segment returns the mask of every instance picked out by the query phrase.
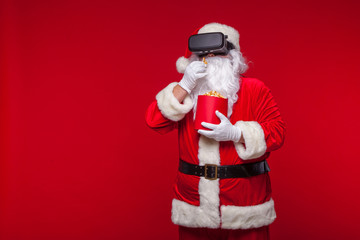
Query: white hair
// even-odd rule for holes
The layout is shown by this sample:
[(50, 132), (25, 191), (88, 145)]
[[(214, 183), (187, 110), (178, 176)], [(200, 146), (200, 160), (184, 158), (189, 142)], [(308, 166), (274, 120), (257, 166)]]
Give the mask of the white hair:
[[(196, 87), (191, 91), (190, 95), (194, 103), (194, 118), (196, 114), (197, 100), (198, 95), (202, 95), (210, 91), (215, 90), (228, 99), (228, 110), (227, 117), (231, 117), (233, 105), (238, 99), (237, 93), (239, 90), (241, 81), (240, 74), (244, 73), (248, 68), (246, 61), (239, 50), (234, 49), (229, 52), (229, 57), (216, 56), (212, 57), (205, 58), (208, 63), (206, 72), (209, 73), (203, 78), (196, 80), (198, 81)], [(195, 61), (200, 59), (196, 55), (192, 55), (189, 61)]]

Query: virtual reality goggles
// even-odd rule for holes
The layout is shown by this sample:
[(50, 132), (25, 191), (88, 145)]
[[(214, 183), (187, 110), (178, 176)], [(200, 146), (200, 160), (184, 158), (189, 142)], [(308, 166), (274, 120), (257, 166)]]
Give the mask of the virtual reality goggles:
[(227, 36), (220, 32), (212, 32), (210, 33), (198, 34), (190, 36), (188, 42), (188, 47), (190, 51), (197, 55), (201, 57), (206, 55), (210, 53), (212, 53), (215, 55), (226, 55), (228, 54), (230, 50), (235, 48), (233, 44), (227, 41)]

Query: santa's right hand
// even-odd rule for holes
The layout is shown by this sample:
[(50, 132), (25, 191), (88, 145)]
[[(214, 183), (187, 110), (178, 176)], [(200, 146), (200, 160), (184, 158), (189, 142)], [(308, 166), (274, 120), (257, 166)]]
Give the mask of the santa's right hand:
[(186, 68), (182, 79), (179, 83), (180, 86), (184, 89), (190, 94), (190, 93), (196, 85), (196, 81), (201, 78), (207, 75), (206, 70), (206, 64), (202, 61), (192, 61)]

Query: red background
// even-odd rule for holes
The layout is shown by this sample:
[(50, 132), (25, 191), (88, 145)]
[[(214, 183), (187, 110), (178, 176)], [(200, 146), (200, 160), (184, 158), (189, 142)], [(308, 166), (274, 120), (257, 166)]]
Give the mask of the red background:
[(359, 13), (360, 4), (357, 0), (319, 1), (116, 1), (58, 1), (48, 0), (14, 1), (1, 1), (0, 23), (1, 89), (0, 238), (4, 240), (57, 239), (176, 239), (178, 229), (170, 221), (172, 187), (177, 165), (177, 145), (176, 132), (161, 136), (145, 127), (144, 112), (157, 93), (170, 82), (181, 80), (181, 75), (176, 72), (175, 62), (185, 51), (187, 38), (196, 27), (215, 21), (231, 25), (239, 30), (241, 50), (251, 63), (247, 76), (259, 78), (271, 88), (287, 126), (286, 144), (269, 159), (275, 204), (278, 218), (271, 226), (272, 239), (360, 239), (358, 226), (360, 186), (359, 173), (360, 163), (358, 155), (360, 70), (359, 65), (360, 20)]

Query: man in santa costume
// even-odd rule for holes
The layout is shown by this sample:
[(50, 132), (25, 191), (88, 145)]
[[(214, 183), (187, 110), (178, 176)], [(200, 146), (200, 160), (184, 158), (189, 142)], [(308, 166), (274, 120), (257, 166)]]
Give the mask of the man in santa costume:
[[(269, 168), (266, 161), (269, 157), (270, 153), (282, 146), (284, 140), (285, 128), (277, 105), (268, 87), (258, 79), (252, 78), (246, 78), (241, 75), (246, 71), (248, 67), (240, 51), (238, 31), (226, 25), (217, 23), (210, 23), (197, 30), (197, 34), (201, 34), (219, 32), (226, 36), (227, 49), (219, 54), (210, 52), (204, 55), (206, 61), (201, 61), (203, 56), (187, 51), (185, 57), (179, 58), (176, 64), (177, 70), (184, 74), (180, 82), (171, 83), (157, 94), (156, 99), (148, 108), (146, 114), (146, 121), (149, 127), (162, 134), (177, 129), (179, 137), (179, 169), (174, 186), (174, 198), (172, 202), (172, 221), (179, 226), (179, 233), (180, 239), (269, 239), (269, 231), (268, 227), (276, 218), (269, 176)], [(212, 90), (216, 91), (228, 99), (228, 109), (227, 116), (217, 111), (213, 113), (220, 119), (219, 124), (201, 123), (208, 130), (198, 130), (194, 128), (194, 116), (196, 115), (197, 97)]]

